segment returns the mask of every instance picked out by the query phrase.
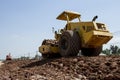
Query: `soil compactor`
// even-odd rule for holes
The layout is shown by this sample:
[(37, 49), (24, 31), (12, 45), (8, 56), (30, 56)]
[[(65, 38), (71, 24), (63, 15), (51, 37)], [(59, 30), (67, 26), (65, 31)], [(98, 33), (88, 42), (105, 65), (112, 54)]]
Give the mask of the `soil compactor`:
[[(41, 53), (43, 58), (51, 58), (59, 56), (66, 57), (73, 56), (77, 56), (80, 51), (82, 55), (87, 56), (97, 56), (101, 53), (103, 45), (104, 44), (105, 44), (113, 37), (111, 33), (108, 30), (105, 24), (96, 22), (95, 21), (97, 17), (97, 16), (94, 17), (92, 21), (90, 21), (84, 22), (80, 20), (80, 16), (81, 16), (79, 13), (70, 11), (63, 11), (57, 18), (58, 20), (62, 20), (67, 21), (67, 23), (64, 28), (65, 29), (61, 29), (59, 32), (55, 31), (55, 39), (53, 40), (49, 39), (45, 39), (42, 43), (42, 44), (39, 48), (39, 52)], [(75, 21), (77, 20), (78, 18), (78, 20), (76, 23)], [(74, 20), (75, 18), (76, 20)]]

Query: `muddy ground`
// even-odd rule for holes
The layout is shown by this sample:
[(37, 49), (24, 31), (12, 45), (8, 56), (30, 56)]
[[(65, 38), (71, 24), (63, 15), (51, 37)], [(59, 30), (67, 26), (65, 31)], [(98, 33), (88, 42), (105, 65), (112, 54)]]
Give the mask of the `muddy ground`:
[(104, 56), (92, 57), (88, 57), (78, 56), (80, 57), (62, 58), (53, 59), (35, 60), (20, 60), (4, 61), (4, 63), (1, 67), (0, 65), (0, 80), (120, 80), (120, 56)]

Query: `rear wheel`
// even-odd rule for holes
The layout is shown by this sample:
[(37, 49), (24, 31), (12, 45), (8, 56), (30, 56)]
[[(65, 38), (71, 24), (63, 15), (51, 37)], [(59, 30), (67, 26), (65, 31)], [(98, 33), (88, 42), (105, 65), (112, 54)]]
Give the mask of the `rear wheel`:
[(102, 46), (95, 48), (83, 48), (81, 49), (82, 53), (82, 55), (87, 56), (97, 56), (101, 53), (102, 49)]
[(78, 53), (80, 49), (80, 38), (78, 33), (73, 31), (68, 30), (64, 32), (61, 36), (59, 42), (59, 48), (61, 56), (66, 57), (73, 56), (77, 56)]

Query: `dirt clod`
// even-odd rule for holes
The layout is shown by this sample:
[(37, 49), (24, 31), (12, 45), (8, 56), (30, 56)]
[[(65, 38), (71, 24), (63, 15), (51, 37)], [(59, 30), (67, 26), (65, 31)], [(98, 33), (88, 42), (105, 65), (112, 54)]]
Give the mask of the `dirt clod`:
[(78, 57), (60, 58), (55, 59), (51, 59), (35, 60), (18, 60), (4, 61), (4, 64), (0, 66), (0, 80), (120, 80), (120, 56), (104, 56), (90, 57), (86, 57), (80, 56)]

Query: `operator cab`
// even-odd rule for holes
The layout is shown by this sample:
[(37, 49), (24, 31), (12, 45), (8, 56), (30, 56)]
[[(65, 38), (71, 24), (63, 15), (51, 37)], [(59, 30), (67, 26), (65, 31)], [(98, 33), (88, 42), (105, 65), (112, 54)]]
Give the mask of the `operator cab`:
[(86, 32), (93, 31), (91, 30), (102, 31), (108, 31), (105, 24), (101, 23), (91, 22), (81, 22), (83, 23), (82, 26), (83, 30)]
[[(92, 20), (93, 21), (87, 22), (81, 22), (80, 17), (81, 15), (77, 12), (69, 11), (65, 11), (63, 12), (55, 19), (67, 21), (67, 23), (65, 27), (65, 30), (69, 30), (68, 27), (68, 25), (69, 27), (71, 23), (71, 25), (74, 24), (78, 24), (82, 25), (83, 29), (87, 32), (91, 31), (92, 30), (97, 30), (101, 31), (99, 30), (106, 31), (107, 31), (106, 26), (105, 24), (101, 23), (96, 23), (95, 21), (98, 17), (99, 16), (95, 16)], [(77, 18), (78, 20), (78, 22), (70, 22), (73, 20)], [(85, 25), (84, 26), (84, 24), (85, 24)], [(88, 27), (88, 25), (89, 25), (89, 26)]]

